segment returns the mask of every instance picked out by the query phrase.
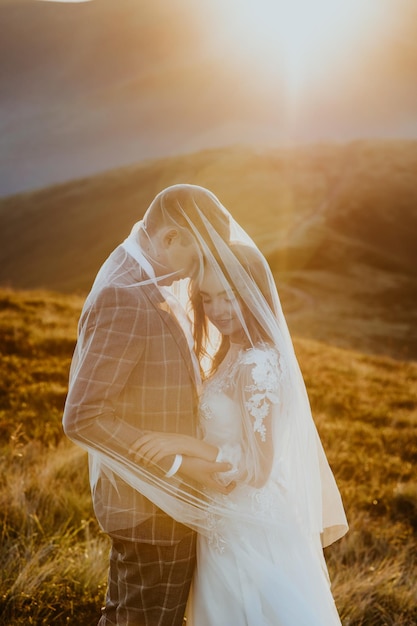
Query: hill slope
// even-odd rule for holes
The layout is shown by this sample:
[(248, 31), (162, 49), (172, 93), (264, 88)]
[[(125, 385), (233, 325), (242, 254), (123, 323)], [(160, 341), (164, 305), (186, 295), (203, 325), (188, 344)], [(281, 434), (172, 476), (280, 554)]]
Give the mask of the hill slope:
[(147, 162), (28, 194), (13, 196), (0, 201), (0, 284), (21, 288), (47, 288), (62, 291), (84, 291), (88, 289), (100, 264), (111, 250), (127, 235), (133, 223), (139, 219), (156, 193), (169, 184), (184, 182), (200, 184), (213, 190), (266, 254), (279, 284), (282, 299), (293, 330), (304, 335), (370, 350), (417, 358), (417, 340), (415, 304), (417, 300), (416, 274), (417, 192), (415, 177), (417, 170), (417, 142), (356, 142), (344, 146), (322, 145), (293, 149), (264, 150), (239, 147), (203, 152)]

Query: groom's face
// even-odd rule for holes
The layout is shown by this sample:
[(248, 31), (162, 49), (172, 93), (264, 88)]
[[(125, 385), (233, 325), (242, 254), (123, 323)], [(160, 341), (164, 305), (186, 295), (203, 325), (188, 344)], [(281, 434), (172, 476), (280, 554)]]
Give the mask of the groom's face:
[(197, 245), (191, 236), (187, 237), (181, 236), (176, 230), (170, 230), (164, 236), (162, 242), (162, 250), (161, 259), (168, 273), (169, 272), (176, 272), (176, 276), (172, 280), (194, 276), (198, 270), (199, 264), (199, 257)]

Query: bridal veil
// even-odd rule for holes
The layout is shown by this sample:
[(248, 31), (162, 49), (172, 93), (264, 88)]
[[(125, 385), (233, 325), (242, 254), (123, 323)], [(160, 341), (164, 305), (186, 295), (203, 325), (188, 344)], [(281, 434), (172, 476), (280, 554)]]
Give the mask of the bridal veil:
[[(249, 345), (256, 346), (262, 341), (275, 348), (279, 356), (279, 366), (284, 372), (279, 389), (279, 401), (270, 404), (272, 425), (268, 436), (273, 437), (270, 481), (276, 481), (292, 494), (299, 520), (308, 533), (321, 536), (322, 545), (326, 546), (341, 537), (347, 530), (346, 518), (339, 492), (322, 447), (313, 419), (306, 390), (270, 268), (257, 246), (210, 191), (194, 185), (174, 185), (158, 194), (142, 220), (136, 224), (124, 245), (125, 255), (133, 255), (139, 229), (149, 236), (158, 225), (152, 222), (158, 219), (182, 231), (185, 237), (192, 237), (198, 249), (198, 271), (192, 280), (181, 280), (169, 287), (163, 286), (166, 277), (155, 278), (145, 256), (137, 258), (148, 276), (141, 284), (154, 284), (176, 317), (188, 340), (191, 352), (193, 345), (192, 324), (198, 313), (198, 285), (203, 273), (208, 267), (216, 274), (233, 303)], [(93, 488), (99, 472), (105, 472), (111, 481), (114, 474), (148, 498), (172, 517), (203, 534), (209, 535), (213, 529), (213, 521), (219, 516), (234, 516), (233, 508), (222, 505), (221, 499), (214, 499), (198, 485), (189, 483), (178, 475), (167, 479), (163, 473), (133, 462), (128, 453), (117, 453), (104, 445), (85, 440), (83, 444), (90, 456), (90, 478)], [(208, 323), (205, 328), (196, 333), (197, 350), (202, 358), (203, 372), (194, 354), (192, 358), (196, 387), (211, 367), (211, 356), (218, 348), (220, 339), (216, 329)], [(99, 272), (88, 299), (92, 298), (109, 283), (132, 287), (121, 269), (123, 265), (111, 255)], [(70, 376), (70, 386), (89, 343), (81, 328)], [(273, 524), (274, 520), (257, 512), (256, 523)], [(242, 420), (246, 408), (242, 405)], [(124, 428), (121, 420), (118, 427)]]

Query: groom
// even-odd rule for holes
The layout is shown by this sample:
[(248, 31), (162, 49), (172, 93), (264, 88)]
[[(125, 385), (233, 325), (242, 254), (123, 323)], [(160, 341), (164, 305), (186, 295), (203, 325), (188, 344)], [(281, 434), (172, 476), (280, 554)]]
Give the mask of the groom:
[[(71, 369), (70, 382), (63, 420), (65, 434), (75, 442), (91, 449), (128, 457), (128, 450), (145, 429), (195, 435), (197, 407), (197, 371), (192, 358), (190, 337), (180, 316), (174, 314), (160, 288), (180, 278), (191, 277), (201, 269), (202, 257), (190, 220), (209, 241), (209, 234), (203, 229), (204, 217), (227, 241), (229, 237), (228, 222), (216, 198), (207, 190), (191, 185), (175, 185), (158, 194), (146, 212), (143, 220), (124, 243), (117, 247), (103, 265), (85, 302), (79, 325), (79, 335)], [(160, 626), (181, 626), (195, 563), (195, 533), (170, 517), (108, 469), (90, 463), (90, 478), (95, 513), (101, 526), (111, 539), (111, 548), (107, 595), (99, 625)], [(166, 461), (161, 470), (168, 477), (179, 474), (226, 494), (225, 489), (217, 483), (213, 474), (229, 470), (228, 464), (211, 463), (198, 459), (177, 456)], [(204, 214), (203, 223), (197, 209), (197, 205)]]

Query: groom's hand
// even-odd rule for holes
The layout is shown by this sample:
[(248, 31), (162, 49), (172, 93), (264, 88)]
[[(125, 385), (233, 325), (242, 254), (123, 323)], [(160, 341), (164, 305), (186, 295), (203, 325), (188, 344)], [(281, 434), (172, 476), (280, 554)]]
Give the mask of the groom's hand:
[(216, 474), (229, 471), (232, 467), (230, 463), (209, 461), (194, 457), (184, 456), (179, 472), (181, 475), (210, 489), (226, 495), (230, 493), (236, 486), (233, 481), (226, 486), (220, 483), (217, 479)]

